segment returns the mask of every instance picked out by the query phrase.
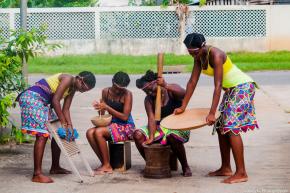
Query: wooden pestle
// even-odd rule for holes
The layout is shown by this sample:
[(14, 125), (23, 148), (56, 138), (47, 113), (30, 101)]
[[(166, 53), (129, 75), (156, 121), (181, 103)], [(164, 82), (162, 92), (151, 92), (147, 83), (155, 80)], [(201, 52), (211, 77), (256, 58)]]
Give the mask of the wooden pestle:
[[(161, 119), (161, 99), (162, 101), (161, 96), (161, 87), (159, 86), (157, 86), (157, 92), (155, 106), (155, 119), (156, 121), (160, 121)], [(163, 69), (163, 64), (164, 54), (162, 53), (158, 53), (157, 58), (157, 69), (158, 77), (162, 77)]]

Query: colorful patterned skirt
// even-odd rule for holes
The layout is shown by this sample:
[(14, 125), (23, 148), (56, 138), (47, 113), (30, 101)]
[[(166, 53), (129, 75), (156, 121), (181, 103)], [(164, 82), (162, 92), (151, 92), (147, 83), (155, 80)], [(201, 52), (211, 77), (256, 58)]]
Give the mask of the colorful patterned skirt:
[(225, 93), (223, 97), (222, 101), (219, 107), (219, 110), (221, 113), (220, 117), (217, 120), (214, 126), (214, 130), (219, 129), (223, 135), (224, 134), (230, 132), (233, 134), (238, 135), (242, 132), (246, 132), (249, 130), (254, 130), (255, 128), (259, 128), (257, 122), (255, 112), (254, 102), (255, 88), (255, 83), (245, 83), (236, 86)]
[[(154, 136), (154, 141), (157, 142), (157, 141), (161, 143), (162, 145), (166, 145), (167, 143), (167, 138), (168, 136), (172, 136), (176, 139), (184, 143), (188, 142), (190, 135), (190, 131), (186, 131), (170, 130), (160, 126), (161, 125), (157, 125), (157, 127)], [(147, 126), (144, 126), (139, 129), (136, 129), (137, 132), (137, 130), (140, 131), (145, 136), (146, 140), (149, 138), (149, 128), (148, 130)]]
[(108, 126), (111, 137), (112, 142), (115, 143), (129, 140), (133, 140), (133, 135), (135, 127), (135, 125), (133, 124), (126, 124), (116, 123), (112, 123)]
[(51, 117), (56, 115), (51, 114), (50, 108), (48, 105), (48, 101), (42, 97), (38, 93), (28, 90), (27, 90), (21, 94), (19, 98), (19, 104), (21, 109), (22, 133), (33, 135), (48, 137), (50, 136), (47, 126), (47, 122), (49, 118), (49, 113)]

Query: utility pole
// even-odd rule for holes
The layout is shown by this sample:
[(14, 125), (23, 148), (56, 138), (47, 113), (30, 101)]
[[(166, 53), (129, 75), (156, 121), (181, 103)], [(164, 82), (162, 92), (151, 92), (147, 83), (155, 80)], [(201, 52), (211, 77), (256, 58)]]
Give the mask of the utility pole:
[[(27, 29), (27, 0), (21, 0), (20, 9), (20, 25), (22, 29), (26, 31)], [(25, 82), (28, 83), (28, 68), (25, 55), (23, 52), (22, 67), (22, 72)]]

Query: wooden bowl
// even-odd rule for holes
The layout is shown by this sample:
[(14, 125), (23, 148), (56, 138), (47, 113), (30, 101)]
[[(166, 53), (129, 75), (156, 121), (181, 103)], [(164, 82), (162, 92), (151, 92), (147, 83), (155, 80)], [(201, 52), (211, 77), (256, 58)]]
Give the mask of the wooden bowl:
[(97, 127), (104, 127), (108, 126), (111, 122), (112, 118), (112, 115), (108, 114), (104, 114), (106, 115), (92, 117), (91, 120), (92, 124)]

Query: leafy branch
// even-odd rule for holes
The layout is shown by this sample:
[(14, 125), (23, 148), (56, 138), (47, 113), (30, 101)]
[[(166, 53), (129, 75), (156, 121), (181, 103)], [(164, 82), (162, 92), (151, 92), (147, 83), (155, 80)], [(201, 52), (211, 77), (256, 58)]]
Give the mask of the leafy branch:
[(8, 39), (1, 37), (1, 30), (0, 33), (0, 129), (6, 127), (11, 123), (12, 125), (12, 135), (17, 139), (20, 135), (13, 123), (9, 121), (9, 108), (14, 107), (17, 94), (24, 90), (26, 86), (22, 73), (22, 61), (25, 57), (27, 63), (31, 57), (35, 57), (43, 53), (47, 50), (53, 50), (57, 48), (62, 47), (58, 44), (49, 44), (46, 42), (47, 38), (45, 34), (46, 27), (43, 26), (38, 29), (33, 29), (29, 31), (25, 31), (21, 29), (16, 30), (11, 32), (10, 38)]

